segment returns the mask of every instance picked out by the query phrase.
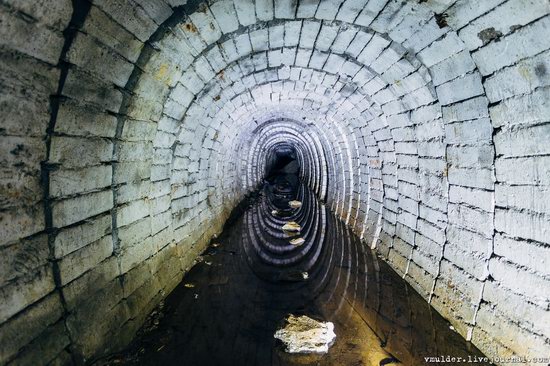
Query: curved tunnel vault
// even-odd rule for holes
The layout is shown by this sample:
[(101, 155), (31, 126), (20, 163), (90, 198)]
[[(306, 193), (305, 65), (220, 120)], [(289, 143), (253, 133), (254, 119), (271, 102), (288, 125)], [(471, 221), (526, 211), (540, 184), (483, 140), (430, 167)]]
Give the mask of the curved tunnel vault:
[(275, 147), (289, 143), (295, 150), (303, 181), (350, 227), (465, 336), (489, 356), (547, 356), (550, 345), (549, 278), (550, 213), (549, 106), (550, 6), (546, 0), (434, 1), (354, 0), (225, 0), (221, 1), (137, 0), (53, 1), (47, 4), (7, 0), (0, 2), (2, 113), (2, 141), (0, 363), (85, 363), (127, 344), (152, 308), (173, 289), (240, 200), (264, 180), (266, 162)]

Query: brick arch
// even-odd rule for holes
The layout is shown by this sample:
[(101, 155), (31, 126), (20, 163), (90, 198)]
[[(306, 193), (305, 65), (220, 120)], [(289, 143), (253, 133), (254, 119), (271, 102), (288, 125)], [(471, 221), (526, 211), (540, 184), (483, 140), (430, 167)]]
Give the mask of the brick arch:
[[(2, 247), (7, 269), (1, 279), (0, 333), (7, 337), (0, 361), (31, 360), (50, 336), (61, 340), (40, 361), (85, 363), (128, 343), (150, 309), (175, 286), (209, 238), (216, 233), (244, 191), (231, 192), (237, 181), (237, 164), (222, 156), (236, 157), (255, 120), (308, 117), (315, 129), (328, 160), (327, 198), (333, 210), (443, 314), (461, 334), (489, 355), (538, 355), (548, 347), (548, 217), (547, 83), (549, 10), (547, 2), (515, 0), (472, 3), (467, 1), (433, 2), (356, 0), (336, 1), (211, 1), (207, 2), (118, 0), (97, 2), (56, 0), (47, 6), (24, 1), (2, 3), (2, 84), (8, 92), (1, 102), (5, 176), (2, 181)], [(219, 184), (215, 166), (221, 161), (226, 182)], [(223, 209), (212, 209), (208, 199), (224, 203)]]

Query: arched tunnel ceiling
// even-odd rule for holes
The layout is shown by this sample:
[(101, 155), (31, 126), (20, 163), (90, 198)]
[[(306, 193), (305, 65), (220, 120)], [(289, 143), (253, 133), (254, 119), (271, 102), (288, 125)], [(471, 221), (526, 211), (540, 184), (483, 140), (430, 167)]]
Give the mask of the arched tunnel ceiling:
[[(96, 358), (105, 338), (89, 344), (86, 332), (81, 332), (89, 304), (82, 294), (121, 286), (109, 305), (112, 316), (97, 324), (97, 334), (105, 335), (111, 318), (120, 330), (135, 327), (149, 303), (127, 309), (138, 290), (150, 294), (150, 303), (156, 294), (169, 292), (211, 236), (217, 233), (235, 205), (262, 182), (266, 158), (272, 146), (288, 141), (298, 150), (303, 179), (364, 241), (382, 256), (467, 338), (488, 354), (540, 355), (549, 345), (548, 322), (537, 325), (537, 318), (548, 319), (548, 260), (550, 153), (548, 146), (549, 126), (550, 9), (547, 0), (438, 0), (416, 1), (372, 0), (236, 0), (232, 1), (128, 0), (73, 1), (57, 0), (49, 4), (5, 0), (0, 5), (2, 42), (2, 85), (10, 92), (2, 100), (5, 165), (2, 202), (2, 245), (14, 253), (41, 247), (40, 259), (2, 277), (2, 290), (10, 300), (0, 307), (0, 321), (7, 334), (46, 301), (67, 317), (69, 339), (82, 359)], [(9, 361), (37, 335), (52, 329), (53, 319), (11, 342), (2, 356)], [(172, 280), (152, 285), (144, 279), (164, 272)], [(5, 268), (12, 268), (18, 255), (10, 255)], [(40, 271), (40, 280), (27, 278)]]

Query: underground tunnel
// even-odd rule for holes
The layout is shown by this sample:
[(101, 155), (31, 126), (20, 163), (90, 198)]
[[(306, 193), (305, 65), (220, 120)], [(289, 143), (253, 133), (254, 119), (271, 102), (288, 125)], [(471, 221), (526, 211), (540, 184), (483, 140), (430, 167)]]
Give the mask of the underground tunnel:
[[(0, 189), (0, 365), (362, 365), (511, 364), (548, 365), (550, 361), (550, 5), (548, 0), (97, 0), (0, 0), (0, 133), (2, 157)], [(309, 344), (321, 350), (293, 353), (285, 333), (299, 320), (315, 325), (327, 342)]]

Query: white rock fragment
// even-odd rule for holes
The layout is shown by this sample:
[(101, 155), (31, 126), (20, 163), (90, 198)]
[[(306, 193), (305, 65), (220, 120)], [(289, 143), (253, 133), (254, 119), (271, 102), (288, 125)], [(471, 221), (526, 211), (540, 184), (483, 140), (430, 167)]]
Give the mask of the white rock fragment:
[(288, 202), (289, 207), (294, 208), (300, 208), (302, 205), (301, 201), (293, 200)]
[(306, 241), (303, 238), (300, 237), (290, 240), (290, 244), (295, 246), (299, 246), (303, 244)]
[(282, 230), (286, 231), (295, 232), (299, 232), (301, 229), (300, 225), (298, 223), (291, 221), (293, 222), (287, 222), (282, 228)]
[(289, 353), (327, 353), (329, 348), (333, 343), (336, 337), (334, 330), (334, 326), (332, 322), (319, 322), (304, 315), (298, 317), (291, 314), (286, 319), (286, 323), (285, 327), (276, 331), (274, 337), (282, 341), (286, 347), (285, 351)]

